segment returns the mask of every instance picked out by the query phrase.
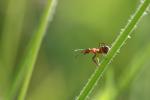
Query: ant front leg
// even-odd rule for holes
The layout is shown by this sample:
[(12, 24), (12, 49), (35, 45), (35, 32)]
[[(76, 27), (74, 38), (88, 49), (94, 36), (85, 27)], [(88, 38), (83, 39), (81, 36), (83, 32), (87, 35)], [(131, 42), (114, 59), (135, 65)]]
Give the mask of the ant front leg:
[(97, 54), (93, 54), (95, 55), (92, 57), (93, 62), (98, 66), (99, 66), (99, 57), (98, 59)]
[(99, 43), (99, 47), (105, 46), (107, 44), (103, 43)]

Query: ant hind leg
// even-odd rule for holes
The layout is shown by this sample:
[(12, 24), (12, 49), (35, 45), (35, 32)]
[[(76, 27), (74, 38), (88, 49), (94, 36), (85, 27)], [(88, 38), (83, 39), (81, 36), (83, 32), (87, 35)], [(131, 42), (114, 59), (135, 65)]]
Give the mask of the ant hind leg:
[(92, 57), (93, 62), (98, 66), (99, 66), (99, 59), (96, 54)]
[(99, 58), (97, 57), (96, 56), (97, 62), (98, 67), (100, 63), (99, 62)]

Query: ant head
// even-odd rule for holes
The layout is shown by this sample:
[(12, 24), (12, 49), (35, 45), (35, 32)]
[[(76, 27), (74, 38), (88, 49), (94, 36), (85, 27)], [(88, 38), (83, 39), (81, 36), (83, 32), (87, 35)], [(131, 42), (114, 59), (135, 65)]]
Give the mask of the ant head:
[(110, 49), (110, 47), (108, 46), (102, 46), (102, 49), (103, 53), (107, 54)]

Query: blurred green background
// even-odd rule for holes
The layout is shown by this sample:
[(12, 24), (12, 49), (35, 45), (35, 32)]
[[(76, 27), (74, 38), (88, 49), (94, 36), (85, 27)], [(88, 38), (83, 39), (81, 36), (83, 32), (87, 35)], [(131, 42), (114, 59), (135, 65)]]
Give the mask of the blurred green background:
[[(38, 56), (32, 78), (27, 95), (26, 100), (72, 100), (76, 97), (91, 75), (96, 67), (93, 63), (91, 59), (92, 55), (87, 55), (83, 56), (75, 57), (77, 53), (72, 50), (76, 49), (93, 47), (97, 47), (99, 43), (105, 43), (111, 46), (111, 44), (115, 39), (119, 33), (121, 29), (125, 26), (131, 16), (135, 11), (140, 3), (140, 0), (58, 0), (56, 11), (53, 20), (49, 26)], [(19, 68), (19, 62), (27, 45), (38, 25), (43, 11), (47, 2), (46, 0), (1, 0), (0, 3), (0, 100), (5, 100), (4, 95), (9, 91), (9, 87), (12, 83), (12, 81)], [(138, 52), (143, 52), (141, 53), (146, 54), (149, 52), (145, 52), (145, 46), (150, 46), (149, 42), (150, 34), (150, 16), (149, 14), (141, 20), (136, 29), (131, 37), (126, 43), (112, 62), (110, 68), (104, 73), (103, 77), (95, 88), (91, 95), (90, 94), (88, 100), (114, 100), (110, 97), (117, 91), (115, 91), (116, 83), (120, 80), (120, 76), (124, 73), (128, 75), (132, 66), (130, 65), (135, 57), (136, 61), (134, 61), (135, 66), (140, 61), (141, 57)], [(124, 88), (122, 92), (117, 95), (115, 100), (149, 100), (150, 96), (150, 77), (149, 79), (150, 62), (147, 60), (140, 65), (141, 69), (135, 74), (135, 76), (126, 88)], [(146, 58), (148, 59), (150, 58), (150, 56)], [(121, 80), (125, 80), (122, 77)]]

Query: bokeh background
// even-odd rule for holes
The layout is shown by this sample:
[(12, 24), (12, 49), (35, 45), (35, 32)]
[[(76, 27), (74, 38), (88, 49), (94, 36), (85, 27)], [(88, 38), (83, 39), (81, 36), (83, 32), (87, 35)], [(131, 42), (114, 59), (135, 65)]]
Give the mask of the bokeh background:
[[(111, 46), (111, 45), (121, 30), (126, 24), (132, 15), (138, 7), (140, 0), (58, 0), (56, 11), (53, 19), (48, 28), (38, 56), (32, 78), (27, 95), (26, 100), (74, 100), (89, 78), (96, 68), (91, 59), (92, 55), (81, 55), (77, 57), (75, 56), (79, 53), (72, 50), (83, 48), (97, 47), (99, 43), (105, 43)], [(140, 59), (142, 55), (148, 55), (149, 52), (145, 52), (145, 48), (150, 46), (150, 16), (148, 13), (147, 16), (144, 16), (134, 31), (131, 37), (121, 49), (117, 56), (113, 60), (109, 66), (110, 66), (104, 73), (102, 78), (88, 98), (90, 100), (113, 100), (114, 96), (116, 100), (149, 100), (150, 96), (150, 77), (149, 79), (150, 73), (150, 56), (147, 56), (144, 61)], [(4, 95), (5, 96), (14, 77), (19, 68), (19, 63), (25, 49), (35, 30), (37, 30), (41, 16), (43, 12), (47, 2), (46, 0), (0, 0), (0, 100), (5, 100)], [(116, 83), (126, 79), (130, 79), (126, 87), (122, 89), (124, 91), (117, 93), (116, 88), (118, 84)], [(132, 67), (133, 68), (133, 78), (128, 77)], [(140, 66), (138, 71), (135, 66)], [(122, 73), (124, 73), (127, 78), (123, 77)], [(138, 64), (141, 60), (142, 64)], [(134, 73), (135, 69), (137, 73)]]

